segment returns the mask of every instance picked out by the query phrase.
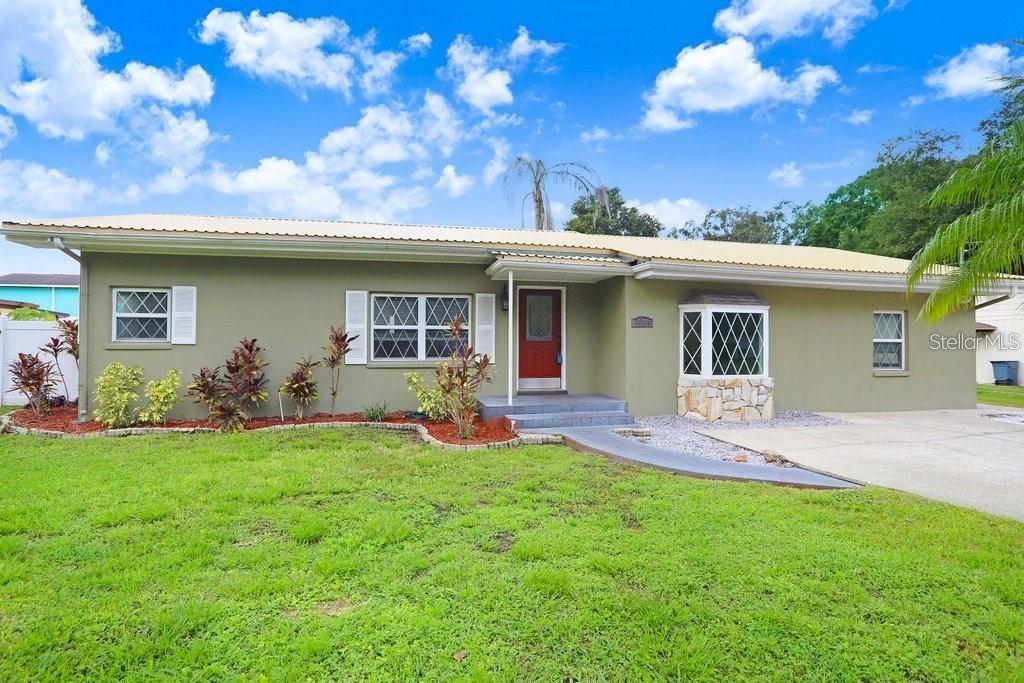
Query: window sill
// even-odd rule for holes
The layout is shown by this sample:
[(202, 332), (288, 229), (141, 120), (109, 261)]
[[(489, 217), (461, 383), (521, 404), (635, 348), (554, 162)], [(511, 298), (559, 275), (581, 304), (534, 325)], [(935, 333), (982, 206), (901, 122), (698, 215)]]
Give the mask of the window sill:
[(873, 370), (874, 377), (909, 377), (911, 372), (904, 370)]
[(157, 342), (153, 343), (137, 342), (112, 342), (104, 345), (104, 350), (170, 350), (174, 347), (168, 342)]

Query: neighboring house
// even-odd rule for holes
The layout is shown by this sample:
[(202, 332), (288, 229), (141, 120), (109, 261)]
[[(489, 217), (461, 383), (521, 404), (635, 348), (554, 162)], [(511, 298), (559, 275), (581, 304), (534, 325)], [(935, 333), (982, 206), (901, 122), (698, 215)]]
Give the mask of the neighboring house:
[(976, 382), (984, 384), (991, 384), (995, 381), (991, 361), (1019, 361), (1021, 381), (1024, 381), (1024, 295), (1009, 297), (991, 297), (986, 299), (980, 299), (975, 311), (976, 321)]
[(36, 304), (39, 308), (49, 311), (60, 311), (72, 317), (79, 316), (79, 274), (57, 274), (13, 273), (0, 276), (0, 299), (5, 299)]
[(65, 313), (41, 309), (38, 304), (22, 301), (16, 301), (4, 299), (0, 299), (0, 317), (7, 317), (14, 309), (25, 308), (36, 310), (42, 310), (48, 313), (53, 313), (55, 317), (59, 318), (68, 317)]
[[(414, 369), (429, 375), (437, 359), (446, 355), (445, 326), (454, 313), (468, 319), (471, 345), (494, 358), (494, 381), (483, 389), (494, 396), (527, 391), (599, 392), (627, 400), (636, 415), (679, 413), (734, 419), (768, 416), (776, 409), (857, 411), (974, 407), (974, 352), (932, 348), (931, 335), (954, 338), (974, 335), (974, 311), (957, 312), (934, 326), (924, 326), (917, 317), (926, 295), (937, 283), (930, 279), (909, 299), (906, 293), (904, 260), (822, 248), (528, 231), (327, 221), (164, 215), (126, 215), (3, 224), (7, 239), (29, 246), (80, 250), (85, 307), (82, 313), (82, 391), (91, 394), (98, 374), (112, 361), (141, 365), (150, 379), (176, 367), (187, 377), (202, 366), (220, 366), (240, 337), (256, 337), (267, 350), (271, 392), (302, 355), (318, 355), (332, 324), (360, 335), (345, 363), (340, 407), (348, 412), (382, 399), (395, 408), (414, 408), (403, 374)], [(183, 401), (176, 410), (195, 414), (200, 409)], [(84, 411), (92, 404), (88, 394), (80, 401)], [(277, 412), (274, 399), (263, 410)]]

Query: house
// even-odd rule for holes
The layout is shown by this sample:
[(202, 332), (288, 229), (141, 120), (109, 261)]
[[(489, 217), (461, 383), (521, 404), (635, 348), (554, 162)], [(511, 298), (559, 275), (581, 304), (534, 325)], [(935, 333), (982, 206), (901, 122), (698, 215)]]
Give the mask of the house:
[(1024, 295), (1010, 296), (987, 297), (980, 299), (976, 307), (976, 381), (981, 384), (992, 384), (995, 380), (992, 361), (1017, 361), (1022, 375), (1024, 375)]
[(52, 313), (55, 317), (60, 318), (69, 317), (65, 313), (41, 309), (38, 304), (22, 301), (4, 299), (0, 299), (0, 317), (6, 317), (13, 311), (20, 308), (24, 308), (36, 310), (41, 310), (47, 313)]
[[(96, 376), (111, 361), (139, 364), (151, 378), (177, 367), (187, 377), (202, 366), (218, 366), (241, 337), (257, 337), (268, 351), (270, 386), (275, 388), (299, 357), (319, 353), (332, 323), (360, 336), (344, 366), (341, 407), (349, 411), (382, 399), (397, 408), (414, 407), (403, 374), (413, 369), (427, 373), (446, 352), (445, 325), (454, 314), (469, 320), (470, 344), (494, 358), (494, 379), (484, 393), (509, 397), (520, 392), (557, 391), (607, 394), (627, 401), (636, 415), (684, 413), (705, 419), (758, 419), (781, 409), (857, 411), (974, 407), (974, 352), (940, 347), (934, 340), (974, 335), (974, 311), (959, 312), (930, 327), (917, 316), (928, 291), (938, 284), (930, 279), (911, 298), (905, 294), (905, 260), (822, 248), (592, 235), (572, 233), (334, 221), (167, 215), (124, 215), (5, 223), (0, 229), (9, 240), (28, 246), (80, 251), (82, 282), (82, 411), (88, 410)], [(199, 411), (183, 401), (178, 412)]]
[(60, 311), (71, 317), (77, 317), (79, 313), (79, 275), (73, 274), (12, 273), (0, 276), (0, 299), (4, 299), (34, 304), (39, 308), (49, 311)]

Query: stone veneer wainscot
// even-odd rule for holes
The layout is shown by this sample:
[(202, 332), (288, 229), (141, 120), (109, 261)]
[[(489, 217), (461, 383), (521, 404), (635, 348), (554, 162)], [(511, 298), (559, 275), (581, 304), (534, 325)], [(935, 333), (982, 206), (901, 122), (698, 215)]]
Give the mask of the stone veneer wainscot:
[(692, 378), (680, 378), (677, 386), (678, 406), (678, 414), (684, 416), (705, 421), (738, 421), (771, 420), (774, 415), (774, 399), (773, 394), (774, 378), (770, 377), (757, 378), (696, 379)]

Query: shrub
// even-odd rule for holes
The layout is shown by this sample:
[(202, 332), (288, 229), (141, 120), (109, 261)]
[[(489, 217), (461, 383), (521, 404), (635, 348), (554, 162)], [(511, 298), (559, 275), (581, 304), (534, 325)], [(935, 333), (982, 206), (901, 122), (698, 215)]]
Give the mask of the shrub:
[(168, 371), (162, 379), (149, 381), (146, 385), (144, 392), (149, 402), (146, 408), (139, 411), (139, 419), (143, 422), (154, 424), (164, 424), (169, 413), (178, 400), (178, 392), (181, 386), (181, 373), (176, 368)]
[(466, 439), (472, 438), (474, 430), (474, 422), (477, 416), (477, 393), (482, 384), (491, 381), (489, 372), (490, 358), (485, 354), (478, 354), (465, 342), (464, 327), (461, 318), (457, 317), (449, 324), (449, 340), (453, 347), (452, 355), (448, 363), (439, 364), (436, 369), (436, 382), (442, 393), (447, 414), (457, 428), (461, 438)]
[(64, 396), (69, 399), (70, 397), (65, 377), (59, 365), (59, 355), (67, 350), (64, 341), (59, 337), (51, 337), (49, 341), (38, 349), (53, 358), (53, 364), (59, 377), (64, 390)]
[(52, 313), (34, 308), (24, 307), (19, 307), (11, 311), (8, 315), (9, 320), (14, 321), (54, 321), (57, 317)]
[(210, 405), (210, 418), (216, 425), (219, 431), (224, 432), (238, 432), (243, 431), (244, 427), (245, 415), (238, 404), (231, 399), (227, 398), (218, 401)]
[(296, 368), (285, 378), (279, 389), (280, 393), (287, 395), (295, 403), (297, 418), (302, 418), (304, 409), (315, 401), (319, 396), (317, 388), (317, 383), (313, 375), (313, 368), (316, 364), (309, 357), (300, 359), (296, 364)]
[(64, 349), (75, 361), (77, 367), (79, 363), (80, 350), (79, 343), (79, 322), (66, 318), (58, 321), (59, 335), (64, 346)]
[(268, 394), (266, 389), (267, 379), (263, 368), (270, 364), (263, 356), (263, 349), (258, 344), (256, 339), (242, 339), (232, 352), (232, 357), (224, 364), (227, 380), (227, 393), (234, 398), (244, 417), (251, 418), (258, 406), (267, 400)]
[[(405, 374), (409, 390), (416, 398), (418, 402), (418, 412), (425, 414), (430, 420), (443, 420), (447, 414), (445, 407), (444, 395), (440, 387), (436, 383), (429, 385), (419, 373), (411, 372)], [(447, 363), (438, 363), (439, 368), (443, 366), (447, 367)]]
[(192, 379), (186, 388), (186, 395), (192, 399), (195, 404), (210, 406), (218, 402), (226, 396), (226, 386), (219, 367), (217, 368), (202, 367), (198, 372), (192, 375)]
[(24, 395), (32, 409), (39, 414), (49, 413), (51, 396), (55, 385), (52, 364), (42, 359), (36, 354), (19, 353), (17, 360), (11, 362), (8, 366), (12, 377), (12, 387)]
[(350, 335), (343, 330), (345, 329), (332, 326), (330, 331), (328, 344), (322, 347), (325, 354), (324, 358), (320, 360), (320, 365), (331, 370), (331, 386), (329, 394), (331, 401), (331, 413), (336, 415), (336, 403), (340, 390), (341, 373), (344, 365), (344, 358), (351, 350), (351, 343), (358, 338), (358, 335)]
[(137, 417), (134, 405), (139, 398), (138, 388), (143, 378), (143, 371), (137, 366), (127, 366), (119, 362), (113, 362), (106, 367), (96, 380), (97, 384), (95, 418), (108, 427), (128, 427), (136, 422)]
[(382, 401), (377, 403), (363, 406), (362, 412), (366, 420), (370, 422), (382, 422), (386, 420), (388, 413), (388, 405), (386, 402)]

